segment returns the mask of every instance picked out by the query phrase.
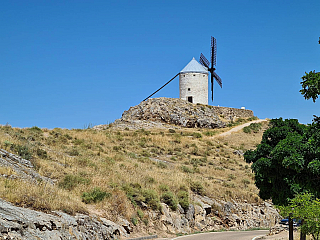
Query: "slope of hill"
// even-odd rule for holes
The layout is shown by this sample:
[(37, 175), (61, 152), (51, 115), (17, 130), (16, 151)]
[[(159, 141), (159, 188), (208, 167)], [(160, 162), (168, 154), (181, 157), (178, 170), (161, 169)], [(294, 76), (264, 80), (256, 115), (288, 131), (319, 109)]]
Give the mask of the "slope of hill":
[[(131, 236), (142, 234), (157, 234), (161, 235), (199, 231), (224, 229), (244, 229), (260, 227), (268, 227), (276, 222), (280, 217), (270, 203), (263, 202), (258, 196), (250, 166), (243, 161), (242, 153), (247, 149), (252, 149), (260, 142), (263, 130), (267, 127), (267, 122), (263, 122), (250, 133), (239, 131), (223, 137), (217, 135), (236, 125), (248, 121), (240, 118), (230, 124), (230, 128), (222, 128), (218, 130), (194, 128), (158, 129), (120, 130), (110, 127), (104, 130), (86, 129), (41, 129), (37, 127), (22, 129), (18, 129), (7, 126), (0, 127), (0, 148), (16, 154), (29, 161), (35, 172), (43, 178), (36, 177), (36, 182), (21, 178), (18, 170), (2, 163), (0, 169), (0, 198), (20, 206), (44, 212), (61, 211), (72, 215), (78, 213), (99, 216), (127, 227), (127, 233)], [(52, 184), (41, 179), (49, 179)], [(2, 154), (1, 159), (7, 158)]]

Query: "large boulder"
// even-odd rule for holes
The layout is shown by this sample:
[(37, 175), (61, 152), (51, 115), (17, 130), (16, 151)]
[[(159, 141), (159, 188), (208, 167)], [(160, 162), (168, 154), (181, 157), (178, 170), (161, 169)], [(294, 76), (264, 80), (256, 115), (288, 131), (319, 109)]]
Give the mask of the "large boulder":
[(41, 239), (45, 240), (49, 239), (53, 240), (68, 239), (84, 239), (93, 240), (118, 239), (120, 235), (127, 237), (126, 231), (123, 227), (103, 218), (98, 218), (98, 217), (79, 214), (72, 216), (62, 212), (53, 212), (52, 214), (48, 214), (41, 212), (15, 206), (1, 199), (0, 200), (0, 235), (0, 239), (19, 239), (26, 240)]

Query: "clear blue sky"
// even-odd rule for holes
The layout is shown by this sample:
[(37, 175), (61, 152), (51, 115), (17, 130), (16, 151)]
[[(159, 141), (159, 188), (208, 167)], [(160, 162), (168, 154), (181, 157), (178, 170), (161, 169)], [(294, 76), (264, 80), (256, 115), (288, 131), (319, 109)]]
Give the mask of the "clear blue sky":
[[(81, 128), (90, 124), (95, 125), (109, 123), (121, 117), (122, 112), (137, 104), (175, 75), (194, 57), (198, 60), (201, 52), (209, 58), (210, 54), (210, 35), (217, 39), (217, 72), (223, 81), (223, 90), (216, 83), (214, 102), (209, 104), (239, 108), (244, 106), (260, 118), (298, 118), (301, 123), (311, 123), (313, 113), (320, 115), (320, 100), (315, 103), (305, 100), (299, 92), (301, 77), (307, 71), (315, 70), (320, 72), (320, 46), (318, 42), (320, 34), (320, 0), (207, 0), (203, 1), (187, 0), (131, 0), (125, 1), (97, 0), (38, 0), (0, 0), (0, 103), (0, 124), (8, 123), (14, 127)], [(178, 77), (171, 83), (153, 97), (179, 98)]]

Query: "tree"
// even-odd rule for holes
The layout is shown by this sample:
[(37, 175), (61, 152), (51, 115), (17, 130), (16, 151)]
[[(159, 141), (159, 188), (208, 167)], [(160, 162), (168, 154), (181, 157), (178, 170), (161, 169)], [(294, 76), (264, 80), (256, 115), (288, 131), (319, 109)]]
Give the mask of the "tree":
[(287, 205), (292, 198), (297, 194), (306, 191), (310, 192), (316, 197), (320, 197), (320, 118), (315, 117), (312, 124), (306, 125), (301, 124), (295, 119), (272, 119), (270, 122), (270, 128), (264, 132), (261, 142), (255, 150), (250, 150), (246, 151), (244, 156), (247, 163), (252, 163), (251, 167), (255, 175), (255, 183), (259, 190), (259, 196), (263, 199), (272, 199), (273, 203), (277, 205)]
[(280, 208), (282, 216), (283, 215), (289, 216), (287, 215), (291, 214), (294, 219), (299, 219), (303, 220), (303, 224), (301, 226), (301, 231), (306, 234), (311, 234), (314, 240), (319, 240), (320, 234), (320, 200), (316, 198), (310, 193), (303, 193), (295, 195), (295, 198), (291, 199), (288, 206)]
[(302, 78), (303, 81), (301, 82), (302, 88), (300, 91), (304, 98), (308, 100), (308, 99), (312, 98), (314, 103), (318, 97), (320, 93), (320, 72), (310, 71), (309, 73), (305, 73), (305, 74)]

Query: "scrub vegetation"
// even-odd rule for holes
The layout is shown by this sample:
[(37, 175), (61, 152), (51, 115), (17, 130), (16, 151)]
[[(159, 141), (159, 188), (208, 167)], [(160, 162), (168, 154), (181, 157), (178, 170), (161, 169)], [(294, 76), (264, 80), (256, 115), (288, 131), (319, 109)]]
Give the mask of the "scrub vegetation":
[[(260, 201), (257, 189), (254, 184), (254, 177), (249, 166), (237, 152), (255, 148), (256, 144), (261, 141), (262, 131), (253, 131), (249, 133), (239, 132), (223, 138), (217, 135), (221, 132), (229, 129), (211, 130), (204, 129), (132, 130), (116, 130), (111, 128), (106, 130), (80, 129), (69, 130), (56, 128), (51, 130), (36, 127), (20, 129), (7, 126), (0, 126), (0, 148), (4, 149), (31, 161), (35, 168), (41, 175), (53, 179), (54, 185), (42, 182), (35, 184), (20, 180), (0, 177), (0, 197), (21, 206), (25, 206), (44, 211), (60, 210), (70, 213), (94, 211), (113, 220), (118, 214), (129, 219), (147, 222), (143, 215), (143, 210), (146, 206), (154, 210), (161, 210), (161, 202), (166, 203), (172, 210), (176, 210), (179, 203), (184, 210), (192, 202), (192, 193), (226, 200), (235, 199), (256, 202)], [(12, 169), (0, 166), (0, 173), (8, 176), (16, 174)], [(265, 130), (268, 123), (264, 123), (260, 127)]]

